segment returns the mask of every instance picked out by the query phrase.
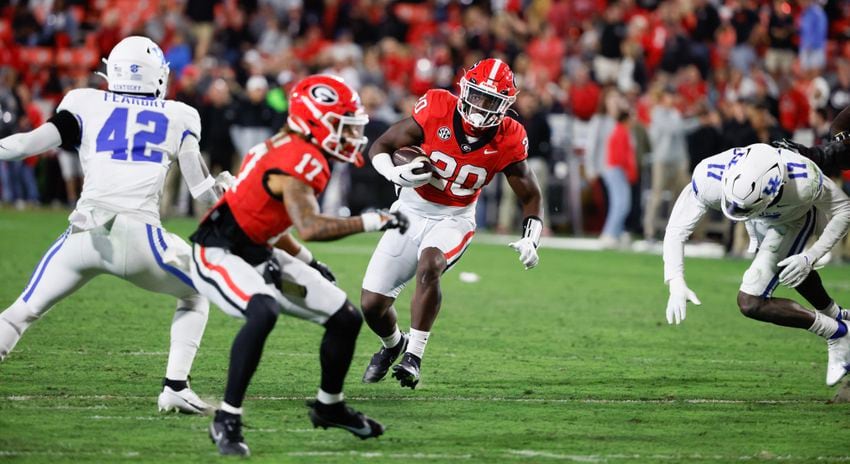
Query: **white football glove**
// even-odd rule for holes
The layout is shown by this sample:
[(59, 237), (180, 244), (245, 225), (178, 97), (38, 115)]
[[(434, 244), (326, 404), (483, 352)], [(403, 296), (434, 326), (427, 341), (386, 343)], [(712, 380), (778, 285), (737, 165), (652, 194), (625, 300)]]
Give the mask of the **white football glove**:
[(670, 293), (666, 310), (666, 317), (669, 324), (680, 324), (686, 318), (686, 306), (688, 301), (697, 305), (702, 304), (693, 291), (688, 288), (683, 277), (677, 277), (670, 280), (668, 284)]
[(409, 226), (409, 221), (407, 217), (399, 211), (391, 211), (383, 209), (372, 212), (362, 213), (361, 218), (365, 232), (384, 231), (390, 229), (398, 229), (401, 234), (405, 234)]
[(419, 161), (393, 167), (386, 177), (392, 182), (402, 187), (409, 188), (416, 188), (428, 183), (432, 176), (432, 172), (429, 172), (418, 174), (413, 173), (412, 171), (423, 167), (424, 163)]
[(780, 283), (794, 289), (803, 282), (809, 274), (813, 268), (815, 261), (808, 253), (804, 252), (789, 257), (779, 262), (778, 265), (782, 269), (779, 275), (779, 279)]
[(428, 172), (420, 174), (415, 174), (411, 171), (424, 167), (424, 163), (420, 162), (413, 162), (397, 166), (393, 165), (390, 155), (386, 153), (381, 153), (372, 158), (372, 164), (375, 170), (391, 182), (405, 188), (415, 188), (426, 184), (432, 178), (432, 173)]
[(236, 182), (236, 178), (228, 171), (223, 171), (215, 177), (213, 186), (211, 189), (215, 197), (215, 201), (218, 201), (231, 186)]
[(526, 270), (533, 268), (538, 265), (539, 259), (533, 239), (530, 237), (525, 237), (517, 241), (511, 243), (508, 245), (519, 253), (519, 259), (524, 266)]

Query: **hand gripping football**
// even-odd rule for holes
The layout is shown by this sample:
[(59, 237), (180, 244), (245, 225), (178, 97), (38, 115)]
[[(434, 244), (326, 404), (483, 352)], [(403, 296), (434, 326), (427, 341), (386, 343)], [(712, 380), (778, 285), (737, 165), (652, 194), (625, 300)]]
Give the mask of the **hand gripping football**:
[(415, 174), (422, 174), (430, 172), (433, 172), (433, 166), (423, 150), (417, 146), (409, 146), (400, 148), (393, 153), (391, 157), (394, 165), (398, 166), (414, 162), (422, 162), (423, 166), (412, 171)]

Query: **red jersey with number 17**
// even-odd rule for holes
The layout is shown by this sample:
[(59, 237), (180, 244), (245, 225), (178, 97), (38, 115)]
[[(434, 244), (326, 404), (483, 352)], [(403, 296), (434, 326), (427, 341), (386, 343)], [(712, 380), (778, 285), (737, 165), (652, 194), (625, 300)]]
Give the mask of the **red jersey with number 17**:
[(428, 201), (442, 205), (458, 207), (468, 206), (476, 201), (483, 186), (489, 183), (495, 175), (509, 165), (527, 158), (527, 139), (526, 132), (522, 125), (510, 117), (505, 117), (500, 125), (486, 130), (481, 137), (473, 140), (464, 132), (461, 115), (457, 110), (457, 97), (445, 90), (430, 90), (419, 99), (414, 108), (413, 118), (423, 130), (424, 140), (421, 147), (429, 157), (435, 169), (433, 176), (429, 183), (415, 189), (419, 196)]
[(228, 204), (239, 226), (251, 240), (258, 244), (266, 244), (290, 227), (292, 223), (284, 204), (285, 199), (270, 192), (266, 184), (269, 174), (282, 174), (294, 177), (311, 186), (317, 196), (325, 189), (330, 177), (330, 169), (326, 158), (319, 148), (298, 136), (281, 133), (252, 148), (246, 156), (235, 183), (225, 194), (221, 201)]

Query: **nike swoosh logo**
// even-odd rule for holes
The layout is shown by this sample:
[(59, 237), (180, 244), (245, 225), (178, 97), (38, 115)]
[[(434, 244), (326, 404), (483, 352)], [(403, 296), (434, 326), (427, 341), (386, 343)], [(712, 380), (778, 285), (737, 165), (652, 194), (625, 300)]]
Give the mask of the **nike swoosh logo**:
[(487, 154), (493, 154), (498, 152), (498, 150), (491, 150), (485, 149), (484, 152), (485, 156)]
[(216, 433), (215, 430), (216, 429), (213, 429), (211, 434), (214, 441), (219, 442), (223, 436), (223, 432)]
[(360, 436), (369, 435), (372, 433), (372, 427), (367, 424), (366, 426), (358, 428), (351, 427), (340, 424), (340, 428), (341, 427), (351, 432)]

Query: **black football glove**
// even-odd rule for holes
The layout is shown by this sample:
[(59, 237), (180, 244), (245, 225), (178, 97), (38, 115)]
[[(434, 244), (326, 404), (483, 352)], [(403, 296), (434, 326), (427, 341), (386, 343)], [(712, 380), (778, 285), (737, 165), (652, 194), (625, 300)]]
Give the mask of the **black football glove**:
[(393, 212), (383, 209), (382, 210), (376, 211), (383, 216), (388, 217), (386, 221), (380, 229), (382, 231), (390, 229), (399, 229), (400, 233), (404, 234), (407, 230), (409, 226), (409, 219), (402, 213), (397, 211)]
[(807, 157), (811, 157), (810, 156), (811, 149), (804, 145), (798, 143), (784, 137), (783, 139), (771, 141), (770, 145), (776, 148), (792, 151), (800, 154)]
[(332, 283), (336, 285), (336, 279), (334, 275), (330, 269), (326, 264), (319, 261), (314, 258), (309, 264), (309, 266), (315, 269), (326, 279)]

